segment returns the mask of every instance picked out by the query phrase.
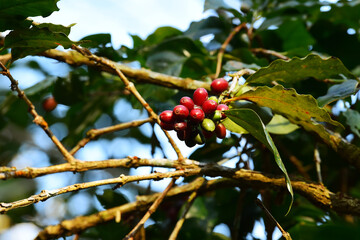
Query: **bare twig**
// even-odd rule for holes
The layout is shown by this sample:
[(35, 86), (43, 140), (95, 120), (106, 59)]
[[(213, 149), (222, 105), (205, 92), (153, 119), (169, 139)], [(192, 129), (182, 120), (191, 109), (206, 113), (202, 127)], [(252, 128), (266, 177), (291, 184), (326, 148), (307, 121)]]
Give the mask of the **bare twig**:
[(221, 71), (222, 63), (223, 56), (226, 48), (232, 39), (242, 28), (246, 27), (246, 23), (241, 23), (243, 24), (238, 25), (229, 35), (222, 45), (221, 46), (218, 53), (217, 58), (217, 63), (215, 77), (216, 78), (218, 77)]
[(285, 60), (289, 60), (290, 58), (275, 51), (261, 48), (252, 48), (251, 51), (255, 53), (262, 53), (268, 55), (272, 55), (278, 58)]
[(177, 222), (169, 238), (169, 240), (176, 240), (177, 237), (182, 227), (184, 222), (185, 222), (186, 216), (193, 203), (198, 195), (198, 191), (205, 181), (205, 180), (206, 179), (201, 177), (196, 180), (201, 184), (198, 185), (198, 189), (195, 189), (195, 191), (193, 191), (187, 200), (185, 208), (180, 218)]
[[(90, 59), (102, 65), (109, 67), (115, 71), (117, 75), (118, 75), (125, 85), (125, 88), (131, 92), (137, 99), (147, 111), (150, 117), (157, 121), (158, 124), (160, 124), (160, 120), (158, 116), (152, 109), (149, 105), (137, 90), (134, 84), (127, 79), (127, 78), (122, 72), (114, 63), (109, 60), (94, 55), (89, 51), (87, 49), (81, 48), (73, 44), (72, 48)], [(170, 135), (166, 130), (163, 130), (169, 141), (176, 153), (178, 157), (178, 159), (182, 159), (184, 158), (180, 150)]]
[(256, 199), (256, 202), (259, 207), (263, 209), (268, 218), (272, 220), (274, 222), (281, 232), (283, 236), (286, 240), (290, 240), (292, 239), (289, 233), (285, 231), (272, 215), (264, 205), (260, 199)]
[(320, 153), (318, 148), (318, 144), (315, 145), (314, 154), (314, 160), (316, 168), (317, 175), (318, 179), (318, 182), (322, 184), (323, 183), (322, 179), (321, 170), (321, 160)]
[(149, 218), (156, 210), (159, 206), (167, 194), (173, 186), (176, 180), (177, 179), (173, 178), (170, 183), (166, 188), (158, 197), (147, 211), (143, 217), (137, 224), (123, 239), (123, 240), (127, 240), (132, 238), (145, 223)]
[(90, 141), (95, 139), (104, 134), (110, 133), (113, 132), (118, 131), (132, 127), (136, 127), (140, 126), (145, 123), (151, 122), (154, 120), (151, 118), (146, 118), (148, 119), (141, 120), (137, 120), (125, 123), (123, 123), (99, 129), (93, 129), (89, 130), (86, 134), (86, 137), (79, 141), (77, 145), (70, 151), (70, 154), (74, 155), (77, 151), (86, 145)]
[(29, 112), (33, 117), (34, 118), (33, 122), (39, 126), (40, 126), (53, 142), (56, 146), (62, 155), (64, 156), (65, 160), (71, 163), (75, 162), (75, 161), (74, 157), (70, 154), (62, 144), (51, 131), (47, 123), (42, 116), (41, 116), (36, 112), (35, 107), (32, 103), (27, 97), (24, 91), (21, 90), (18, 85), (18, 81), (14, 79), (9, 70), (5, 67), (1, 61), (0, 62), (0, 66), (2, 69), (1, 74), (5, 76), (10, 80), (11, 84), (11, 90), (17, 92), (18, 97), (23, 100), (27, 105), (29, 108)]

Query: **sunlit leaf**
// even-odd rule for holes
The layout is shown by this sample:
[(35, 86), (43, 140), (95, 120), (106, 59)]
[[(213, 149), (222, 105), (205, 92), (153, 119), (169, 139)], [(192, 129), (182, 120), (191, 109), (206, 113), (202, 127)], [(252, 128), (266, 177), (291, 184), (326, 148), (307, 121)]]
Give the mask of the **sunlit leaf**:
[(277, 114), (275, 114), (271, 121), (266, 125), (266, 130), (267, 128), (268, 132), (275, 134), (287, 134), (292, 132), (299, 128), (297, 125), (290, 123), (290, 121), (282, 116)]
[(336, 78), (340, 79), (344, 77), (352, 79), (357, 79), (343, 64), (338, 58), (333, 57), (325, 58), (321, 58), (320, 56), (311, 54), (303, 58), (299, 58), (295, 57), (289, 61), (281, 60), (281, 59), (273, 61), (268, 67), (261, 68), (247, 79), (247, 83), (259, 83), (268, 84), (274, 81), (289, 83), (294, 83), (305, 79), (311, 77), (317, 79)]
[(256, 112), (250, 109), (234, 109), (226, 111), (227, 117), (237, 124), (245, 129), (253, 136), (267, 147), (273, 154), (276, 162), (279, 167), (284, 174), (287, 188), (292, 198), (288, 211), (289, 212), (291, 208), (293, 200), (293, 190), (291, 185), (291, 181), (287, 173), (287, 171), (283, 163), (279, 153), (271, 137), (260, 118), (256, 113)]

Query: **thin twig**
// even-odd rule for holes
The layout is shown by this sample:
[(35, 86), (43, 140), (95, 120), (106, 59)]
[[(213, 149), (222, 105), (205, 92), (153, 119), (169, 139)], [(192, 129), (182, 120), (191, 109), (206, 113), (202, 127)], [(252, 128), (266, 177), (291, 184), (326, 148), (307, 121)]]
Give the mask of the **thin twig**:
[(198, 191), (201, 186), (202, 188), (203, 183), (205, 182), (205, 178), (201, 177), (199, 177), (197, 181), (201, 184), (198, 185), (198, 188), (194, 190), (188, 198), (186, 204), (185, 208), (180, 218), (177, 222), (169, 238), (169, 240), (175, 240), (177, 237), (182, 227), (184, 222), (185, 222), (186, 216), (193, 203), (198, 195)]
[(222, 63), (223, 56), (226, 48), (232, 39), (235, 35), (237, 33), (243, 28), (246, 27), (246, 23), (241, 23), (243, 24), (238, 25), (229, 35), (222, 45), (221, 46), (218, 53), (217, 58), (217, 64), (216, 69), (215, 78), (219, 78), (218, 77), (221, 71)]
[(90, 141), (95, 139), (104, 134), (110, 133), (113, 132), (118, 131), (132, 127), (137, 127), (142, 125), (145, 123), (151, 122), (154, 120), (151, 118), (146, 118), (148, 119), (141, 120), (137, 120), (125, 123), (123, 123), (103, 128), (99, 129), (92, 129), (90, 130), (86, 133), (86, 137), (79, 141), (77, 145), (70, 151), (70, 154), (74, 155), (77, 151), (86, 145)]
[(173, 186), (175, 183), (176, 179), (174, 178), (173, 178), (164, 191), (159, 196), (147, 211), (143, 217), (137, 224), (123, 239), (123, 240), (127, 240), (132, 238), (145, 223), (156, 210), (159, 206), (167, 194)]
[(318, 148), (318, 144), (315, 144), (314, 154), (314, 158), (316, 169), (318, 180), (318, 182), (322, 184), (323, 183), (322, 179), (321, 170), (321, 160), (320, 153)]
[(289, 60), (290, 58), (278, 52), (271, 50), (260, 48), (252, 48), (251, 51), (255, 53), (262, 53), (268, 55), (272, 55), (278, 58), (285, 60)]
[(283, 236), (286, 240), (290, 240), (292, 239), (289, 233), (285, 231), (277, 221), (268, 210), (264, 205), (260, 199), (256, 199), (256, 202), (259, 207), (263, 209), (268, 218), (274, 222), (281, 232)]
[(14, 79), (9, 70), (5, 67), (1, 61), (0, 62), (0, 67), (4, 70), (0, 73), (5, 76), (10, 80), (11, 84), (11, 90), (17, 92), (18, 97), (23, 100), (27, 105), (29, 108), (29, 112), (33, 117), (34, 118), (33, 122), (39, 126), (40, 126), (53, 142), (64, 157), (66, 161), (71, 163), (75, 162), (75, 158), (70, 154), (62, 144), (51, 131), (45, 119), (36, 112), (35, 107), (30, 100), (29, 100), (24, 91), (21, 90), (18, 85), (18, 81)]
[[(92, 60), (98, 63), (108, 67), (112, 68), (124, 83), (126, 89), (130, 91), (137, 99), (147, 111), (150, 117), (154, 119), (159, 124), (160, 124), (160, 120), (158, 116), (137, 90), (134, 84), (128, 80), (126, 76), (119, 70), (114, 63), (104, 58), (102, 58), (92, 54), (91, 52), (86, 49), (73, 45), (72, 48)], [(163, 130), (169, 141), (175, 151), (177, 155), (179, 160), (184, 158), (180, 150), (170, 135), (166, 130)]]

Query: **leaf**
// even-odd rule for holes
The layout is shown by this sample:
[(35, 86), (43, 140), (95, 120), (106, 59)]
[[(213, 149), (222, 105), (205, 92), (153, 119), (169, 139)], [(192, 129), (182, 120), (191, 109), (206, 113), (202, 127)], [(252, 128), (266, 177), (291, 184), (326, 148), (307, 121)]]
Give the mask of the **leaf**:
[(266, 128), (268, 132), (275, 134), (288, 134), (298, 129), (300, 127), (296, 125), (291, 123), (290, 122), (290, 121), (282, 116), (277, 114), (275, 114), (271, 121), (266, 125)]
[(14, 1), (4, 0), (0, 0), (0, 31), (11, 30), (20, 27), (25, 27), (27, 24), (24, 25), (25, 19), (32, 16), (40, 16), (45, 17), (49, 16), (53, 12), (59, 10), (56, 3), (60, 0), (20, 0)]
[(252, 63), (253, 64), (246, 64), (242, 62), (230, 60), (231, 61), (227, 61), (225, 65), (223, 67), (224, 70), (229, 71), (238, 71), (245, 68), (250, 69), (258, 70), (261, 67), (256, 64)]
[(35, 26), (40, 29), (45, 28), (49, 29), (51, 32), (58, 33), (62, 33), (66, 35), (67, 37), (70, 33), (71, 29), (71, 27), (75, 25), (76, 24), (70, 24), (69, 26), (65, 26), (56, 24), (46, 23), (42, 23)]
[[(30, 28), (32, 29), (16, 30), (12, 31), (6, 36), (4, 48), (11, 48), (12, 56), (13, 57), (12, 61), (16, 61), (14, 60), (25, 57), (29, 55), (35, 55), (49, 49), (55, 48), (61, 45), (65, 48), (70, 48), (75, 42), (71, 41), (64, 33), (54, 32), (50, 29), (46, 27), (42, 26), (41, 28), (35, 27)], [(54, 29), (55, 27), (53, 26), (50, 28)]]
[(204, 13), (207, 10), (212, 9), (217, 10), (215, 9), (222, 8), (232, 8), (223, 0), (205, 0), (204, 7)]
[(148, 57), (146, 64), (148, 67), (154, 71), (174, 76), (179, 76), (181, 72), (183, 63), (185, 62), (186, 58), (185, 56), (177, 54), (177, 53), (169, 51), (163, 51), (161, 52), (157, 52)]
[(357, 79), (343, 64), (338, 58), (332, 57), (324, 59), (317, 55), (310, 54), (304, 58), (299, 58), (295, 57), (287, 61), (279, 59), (274, 61), (267, 67), (262, 68), (248, 78), (247, 81), (249, 83), (259, 83), (268, 84), (274, 81), (289, 83), (294, 83), (303, 80), (307, 78), (312, 77), (316, 79), (336, 78), (338, 79), (344, 77), (352, 79)]
[(200, 39), (200, 37), (210, 34), (216, 34), (221, 33), (223, 28), (224, 28), (224, 23), (217, 17), (212, 16), (197, 22), (191, 22), (190, 26), (186, 32), (184, 32), (184, 35), (188, 36), (194, 40), (196, 40)]
[(96, 194), (96, 197), (97, 199), (105, 209), (107, 209), (125, 204), (129, 202), (129, 199), (122, 193), (121, 192), (110, 189), (105, 189), (103, 193), (104, 194)]
[(228, 130), (235, 133), (244, 134), (248, 134), (249, 132), (247, 131), (242, 127), (237, 124), (229, 118), (225, 118), (222, 122), (226, 128)]
[(350, 80), (346, 81), (342, 82), (344, 83), (334, 85), (329, 88), (327, 94), (318, 98), (317, 100), (320, 107), (321, 106), (322, 107), (334, 101), (348, 97), (354, 94), (359, 90), (360, 86), (359, 82), (355, 80)]
[(347, 109), (343, 114), (345, 116), (347, 125), (350, 127), (351, 131), (359, 137), (360, 137), (360, 113), (356, 111), (351, 109)]
[(291, 208), (293, 201), (293, 190), (291, 185), (291, 181), (287, 173), (287, 171), (282, 161), (279, 153), (270, 135), (266, 129), (265, 126), (256, 112), (250, 109), (234, 109), (226, 111), (226, 116), (234, 122), (245, 129), (253, 136), (267, 147), (273, 154), (276, 162), (280, 169), (284, 174), (287, 188), (290, 194), (292, 199), (287, 214), (288, 214)]

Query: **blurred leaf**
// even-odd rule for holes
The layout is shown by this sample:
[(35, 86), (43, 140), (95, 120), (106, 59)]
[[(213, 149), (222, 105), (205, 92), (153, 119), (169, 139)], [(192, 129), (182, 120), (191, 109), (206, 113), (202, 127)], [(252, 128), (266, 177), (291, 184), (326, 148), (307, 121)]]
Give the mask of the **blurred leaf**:
[(287, 188), (292, 198), (287, 214), (290, 210), (292, 205), (293, 199), (293, 192), (290, 179), (288, 175), (285, 167), (282, 161), (279, 153), (270, 135), (266, 130), (265, 126), (256, 112), (250, 109), (233, 109), (226, 111), (226, 116), (239, 125), (245, 129), (253, 136), (267, 147), (274, 155), (275, 160), (277, 164), (281, 170), (284, 174)]
[(154, 71), (174, 76), (179, 76), (182, 68), (182, 64), (185, 62), (186, 58), (185, 56), (177, 54), (173, 52), (169, 51), (164, 51), (160, 52), (157, 52), (149, 56), (146, 62), (147, 66)]
[(45, 17), (49, 16), (53, 12), (59, 10), (56, 3), (60, 0), (39, 0), (35, 1), (31, 0), (18, 0), (14, 1), (4, 0), (0, 0), (0, 32), (7, 30), (11, 30), (20, 27), (24, 27), (29, 24), (24, 24), (26, 18), (32, 16), (40, 16)]
[(273, 81), (276, 81), (288, 83), (292, 83), (303, 80), (307, 78), (311, 77), (322, 80), (328, 78), (338, 78), (342, 76), (352, 79), (357, 79), (343, 64), (338, 58), (332, 57), (324, 59), (316, 55), (311, 54), (303, 58), (299, 58), (295, 57), (288, 61), (283, 60), (279, 59), (274, 61), (267, 67), (262, 68), (248, 78), (247, 81), (249, 83), (258, 83), (269, 84)]
[(184, 32), (184, 36), (185, 35), (193, 39), (193, 40), (197, 40), (201, 38), (202, 36), (209, 35), (209, 34), (214, 35), (222, 32), (224, 27), (224, 23), (217, 17), (212, 16), (205, 19), (203, 19), (197, 22), (192, 22), (189, 27), (187, 31)]
[(346, 120), (346, 124), (350, 127), (351, 131), (359, 137), (360, 137), (360, 113), (357, 111), (351, 109), (347, 109), (343, 114), (345, 116)]
[(277, 114), (275, 114), (271, 121), (266, 125), (266, 128), (268, 132), (275, 134), (288, 134), (298, 129), (300, 127), (296, 125), (291, 123), (290, 122), (290, 121), (282, 116)]
[(328, 90), (327, 94), (318, 98), (317, 100), (320, 107), (321, 106), (322, 107), (334, 101), (348, 97), (356, 93), (360, 88), (360, 84), (358, 81), (354, 80), (347, 80), (349, 81), (345, 81), (342, 83), (331, 86)]
[(71, 27), (75, 25), (76, 24), (72, 24), (68, 26), (59, 25), (50, 23), (41, 23), (36, 25), (36, 28), (42, 29), (43, 28), (49, 29), (51, 32), (56, 33), (62, 33), (66, 35), (67, 37), (70, 33), (71, 29)]
[(223, 0), (205, 0), (204, 7), (204, 11), (211, 9), (215, 9), (215, 10), (219, 8), (232, 8)]
[(242, 69), (250, 69), (257, 70), (261, 67), (256, 64), (246, 64), (242, 62), (230, 60), (231, 61), (227, 61), (225, 65), (223, 67), (224, 70), (229, 71), (238, 71)]
[(182, 35), (182, 32), (179, 30), (172, 27), (158, 27), (153, 33), (148, 36), (144, 42), (144, 44), (149, 46), (161, 43), (162, 42), (169, 38)]
[(80, 40), (82, 41), (81, 46), (88, 48), (95, 48), (104, 47), (107, 45), (105, 44), (111, 43), (111, 35), (109, 34), (92, 34), (94, 35), (90, 35), (83, 38)]
[(107, 209), (125, 204), (129, 202), (128, 198), (122, 193), (119, 191), (114, 190), (110, 189), (105, 189), (103, 193), (104, 194), (96, 194), (96, 197), (101, 204), (105, 209)]

